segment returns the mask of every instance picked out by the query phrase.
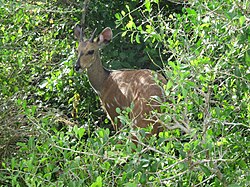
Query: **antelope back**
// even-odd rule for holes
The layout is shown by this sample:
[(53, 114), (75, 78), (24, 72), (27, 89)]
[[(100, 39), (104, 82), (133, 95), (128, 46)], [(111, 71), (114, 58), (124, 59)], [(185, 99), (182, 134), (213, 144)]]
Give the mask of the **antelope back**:
[[(161, 87), (155, 83), (154, 73), (150, 70), (128, 70), (124, 71), (115, 71), (111, 72), (109, 76), (104, 83), (103, 89), (100, 93), (101, 100), (104, 107), (113, 122), (117, 116), (116, 108), (124, 109), (131, 106), (131, 102), (133, 105), (132, 111), (130, 114), (130, 118), (132, 119), (133, 127), (139, 127), (143, 128), (147, 127), (150, 123), (153, 124), (153, 129), (152, 134), (156, 134), (162, 130), (158, 124), (156, 124), (154, 119), (148, 119), (149, 114), (153, 110), (159, 110), (159, 103), (156, 103), (153, 97), (155, 96), (159, 97), (164, 101), (164, 93)], [(113, 125), (115, 129), (119, 129), (122, 124), (118, 119), (118, 123)], [(158, 78), (162, 83), (166, 83), (166, 80), (162, 76), (158, 74)]]

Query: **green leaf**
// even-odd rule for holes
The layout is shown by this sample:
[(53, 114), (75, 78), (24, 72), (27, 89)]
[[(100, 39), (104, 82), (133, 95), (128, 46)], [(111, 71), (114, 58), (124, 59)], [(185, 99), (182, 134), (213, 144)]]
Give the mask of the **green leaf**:
[(120, 108), (116, 108), (116, 111), (119, 115), (121, 113), (121, 109)]
[(140, 178), (140, 183), (145, 184), (146, 184), (147, 180), (147, 176), (145, 172), (143, 172)]
[(165, 90), (168, 90), (173, 86), (173, 82), (170, 80), (168, 80)]
[(139, 34), (137, 32), (136, 37), (136, 41), (139, 45), (141, 43), (139, 38)]
[(181, 88), (183, 97), (186, 98), (188, 93), (188, 90), (183, 87)]
[(96, 182), (95, 182), (90, 186), (93, 187), (102, 187), (102, 177), (100, 176), (98, 176), (96, 180)]
[(22, 100), (21, 99), (17, 99), (17, 105), (21, 106)]
[(147, 24), (149, 25), (146, 25), (146, 29), (147, 27), (146, 31), (149, 35), (151, 33), (153, 29), (151, 25)]
[(22, 104), (23, 109), (26, 109), (27, 103), (27, 102), (28, 101), (24, 100), (23, 99)]
[(119, 21), (121, 18), (120, 14), (118, 13), (116, 13), (115, 16)]
[(125, 6), (130, 13), (130, 7), (127, 5), (125, 5)]
[(123, 184), (126, 186), (124, 187), (137, 187), (138, 184), (136, 183), (132, 183), (131, 182)]
[(227, 186), (230, 187), (243, 187), (237, 184), (231, 184)]
[(36, 111), (37, 107), (38, 106), (33, 105), (35, 106), (32, 106), (31, 110), (32, 114), (33, 117)]
[(122, 16), (125, 16), (126, 12), (122, 10), (121, 12)]
[(107, 160), (105, 163), (104, 161), (104, 168), (107, 170), (109, 170), (111, 165), (110, 164)]
[(153, 2), (156, 2), (154, 3), (159, 4), (159, 0), (153, 0)]
[(137, 28), (138, 30), (142, 32), (143, 30), (142, 25), (139, 25)]
[(12, 158), (11, 161), (11, 167), (13, 171), (14, 169), (15, 168), (17, 163), (16, 162), (15, 158)]
[(173, 63), (175, 62), (169, 61), (168, 64), (170, 66), (174, 69), (176, 69), (176, 65)]
[(126, 27), (129, 29), (132, 29), (134, 27), (135, 23), (131, 20), (127, 23)]
[(134, 33), (136, 32), (132, 32), (131, 36), (130, 37), (130, 42), (133, 43), (134, 43)]
[(184, 146), (184, 151), (187, 152), (191, 150), (191, 144), (189, 143), (185, 143)]
[(104, 130), (102, 129), (98, 132), (99, 136), (99, 137), (103, 138), (104, 136)]
[(240, 160), (239, 162), (239, 166), (244, 169), (247, 168), (247, 165), (245, 161), (244, 160)]
[(79, 128), (78, 131), (79, 138), (80, 140), (83, 136), (85, 132), (85, 129), (83, 128)]
[(145, 0), (145, 6), (147, 11), (150, 12), (151, 10), (151, 4), (150, 0)]
[(246, 20), (245, 16), (241, 16), (239, 19), (240, 26), (242, 27)]
[(6, 165), (5, 162), (2, 162), (2, 166), (5, 170), (6, 169)]
[(129, 120), (124, 116), (118, 116), (118, 117), (123, 125), (127, 123), (126, 122)]
[(189, 15), (195, 15), (196, 17), (197, 14), (195, 10), (190, 8), (187, 8), (186, 10)]
[(123, 32), (121, 36), (124, 37), (126, 36), (127, 32), (127, 30)]
[(48, 158), (47, 157), (43, 157), (40, 161), (40, 163), (42, 163), (48, 160)]
[(245, 60), (249, 67), (250, 63), (250, 51), (246, 51), (245, 56)]
[(31, 150), (33, 148), (35, 144), (34, 139), (34, 137), (30, 137), (28, 141), (28, 145)]
[(206, 176), (210, 176), (211, 175), (211, 171), (205, 166), (201, 164), (200, 165), (200, 166), (202, 170), (205, 174)]

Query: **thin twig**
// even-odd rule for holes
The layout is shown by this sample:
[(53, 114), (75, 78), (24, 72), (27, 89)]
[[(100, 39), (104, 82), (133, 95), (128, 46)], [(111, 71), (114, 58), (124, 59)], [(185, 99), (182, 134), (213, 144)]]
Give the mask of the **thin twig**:
[(83, 29), (85, 24), (87, 11), (88, 5), (88, 4), (90, 0), (85, 0), (83, 3), (82, 14), (81, 22), (81, 26)]

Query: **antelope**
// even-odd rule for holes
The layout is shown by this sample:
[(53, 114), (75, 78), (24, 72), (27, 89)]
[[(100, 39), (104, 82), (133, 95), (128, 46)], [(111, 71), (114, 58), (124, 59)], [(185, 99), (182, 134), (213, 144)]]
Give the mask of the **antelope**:
[(131, 106), (133, 102), (133, 107), (129, 117), (132, 119), (132, 128), (145, 128), (152, 124), (152, 129), (149, 135), (157, 134), (163, 130), (160, 124), (156, 123), (154, 119), (148, 119), (147, 117), (152, 110), (159, 110), (157, 103), (151, 98), (157, 96), (164, 100), (164, 93), (161, 87), (155, 82), (155, 76), (157, 76), (160, 81), (165, 84), (166, 82), (165, 78), (161, 75), (149, 70), (144, 69), (140, 70), (109, 70), (103, 67), (100, 57), (99, 49), (104, 45), (109, 43), (112, 39), (112, 30), (108, 27), (104, 29), (96, 39), (94, 39), (96, 29), (92, 34), (90, 40), (83, 40), (83, 32), (80, 26), (76, 25), (74, 32), (79, 41), (78, 48), (78, 58), (75, 67), (76, 72), (80, 72), (86, 69), (90, 84), (100, 97), (102, 105), (115, 130), (117, 131), (123, 126), (120, 120), (117, 118), (119, 114), (116, 112), (116, 108), (124, 109)]

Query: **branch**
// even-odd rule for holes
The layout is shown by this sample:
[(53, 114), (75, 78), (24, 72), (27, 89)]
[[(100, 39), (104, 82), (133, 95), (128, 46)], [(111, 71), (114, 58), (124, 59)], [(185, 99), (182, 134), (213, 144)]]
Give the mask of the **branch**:
[(170, 126), (169, 124), (165, 124), (164, 122), (159, 119), (156, 120), (156, 123), (162, 124), (161, 125), (169, 130), (181, 129), (181, 130), (187, 134), (190, 134), (190, 129), (185, 127), (186, 126), (181, 125), (175, 118), (173, 118), (174, 122), (176, 123)]
[(83, 3), (82, 14), (81, 23), (81, 27), (84, 28), (86, 17), (87, 10), (88, 6), (88, 4), (90, 0), (85, 0)]

